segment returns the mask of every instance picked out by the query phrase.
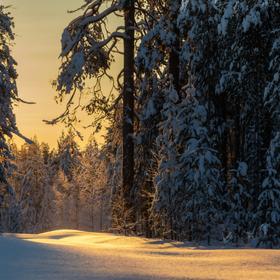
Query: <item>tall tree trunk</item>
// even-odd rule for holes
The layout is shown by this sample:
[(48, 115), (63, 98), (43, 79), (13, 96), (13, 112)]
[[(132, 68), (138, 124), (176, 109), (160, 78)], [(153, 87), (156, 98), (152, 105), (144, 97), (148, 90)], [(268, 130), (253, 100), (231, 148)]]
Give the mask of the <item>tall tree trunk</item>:
[[(135, 6), (134, 8), (135, 0), (128, 0), (124, 11), (125, 29), (126, 37), (124, 41), (124, 77), (123, 100), (123, 168), (122, 172), (123, 178), (123, 195), (126, 211), (132, 211), (133, 205), (132, 194), (134, 182), (134, 143), (133, 139), (134, 127), (134, 94), (135, 90), (134, 83), (134, 45), (135, 33), (134, 29), (135, 21)], [(125, 223), (131, 223), (134, 219), (129, 215), (124, 215), (127, 217)]]
[(174, 88), (175, 88), (179, 95), (180, 93), (180, 55), (179, 57), (180, 46), (179, 31), (177, 25), (177, 19), (179, 12), (179, 11), (181, 4), (181, 0), (176, 0), (176, 2), (173, 1), (175, 0), (169, 0), (170, 16), (171, 17), (170, 21), (173, 23), (171, 27), (172, 28), (172, 32), (176, 35), (176, 38), (172, 47), (169, 57), (169, 73), (172, 75)]

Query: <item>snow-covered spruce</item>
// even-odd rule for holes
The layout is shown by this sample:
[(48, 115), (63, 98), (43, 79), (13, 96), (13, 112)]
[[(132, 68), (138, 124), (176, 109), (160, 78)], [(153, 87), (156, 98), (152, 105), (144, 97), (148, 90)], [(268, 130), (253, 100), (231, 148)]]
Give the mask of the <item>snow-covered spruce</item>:
[[(169, 205), (165, 200), (160, 207), (159, 197), (163, 197), (164, 190), (160, 190), (155, 183), (154, 177), (159, 175), (158, 165), (157, 161), (164, 161), (164, 144), (156, 137), (164, 138), (163, 131), (165, 131), (161, 125), (163, 119), (167, 118), (167, 114), (164, 113), (168, 106), (165, 102), (169, 99), (169, 89), (179, 90), (179, 81), (180, 77), (179, 64), (179, 55), (180, 43), (179, 32), (177, 26), (177, 18), (179, 11), (181, 0), (177, 1), (168, 1), (163, 5), (154, 5), (152, 0), (150, 5), (155, 7), (150, 14), (147, 14), (147, 22), (150, 23), (144, 26), (146, 33), (142, 39), (138, 51), (136, 62), (138, 74), (141, 78), (139, 89), (138, 109), (139, 123), (136, 140), (136, 184), (138, 192), (137, 196), (138, 200), (137, 208), (140, 208), (139, 214), (141, 218), (140, 222), (147, 235), (151, 236), (152, 232), (159, 235), (165, 234), (164, 237), (179, 238), (178, 228), (175, 233), (173, 218), (171, 211), (173, 201), (169, 200)], [(161, 212), (155, 209), (163, 208), (163, 204), (169, 209)], [(166, 188), (171, 188), (170, 182), (166, 182)], [(144, 175), (145, 181), (143, 182), (143, 177)]]
[(13, 26), (14, 28), (13, 18), (6, 8), (0, 5), (0, 232), (4, 226), (6, 230), (13, 226), (8, 222), (11, 221), (9, 205), (11, 201), (13, 201), (14, 192), (7, 182), (7, 179), (11, 171), (12, 166), (10, 162), (12, 157), (11, 150), (7, 142), (7, 138), (11, 138), (13, 133), (19, 133), (16, 123), (15, 116), (13, 112), (13, 104), (18, 100), (18, 95), (16, 81), (17, 78), (16, 63), (11, 53), (11, 47), (14, 37)]
[(257, 222), (258, 240), (258, 246), (280, 247), (280, 206), (279, 202), (280, 198), (280, 179), (279, 175), (280, 169), (280, 108), (279, 104), (280, 98), (280, 56), (279, 52), (280, 48), (280, 32), (279, 28), (280, 24), (279, 18), (280, 10), (280, 5), (271, 5), (269, 11), (271, 15), (273, 15), (272, 27), (270, 36), (271, 40), (271, 49), (269, 57), (269, 67), (270, 79), (264, 91), (264, 103), (270, 114), (270, 119), (272, 130), (271, 136), (272, 138), (267, 152), (266, 159), (265, 177), (262, 183), (260, 195), (258, 199), (259, 203), (256, 218)]
[(185, 38), (180, 56), (183, 69), (183, 72), (187, 74), (187, 79), (184, 85), (185, 98), (180, 105), (181, 108), (178, 114), (179, 123), (176, 135), (179, 148), (182, 150), (179, 161), (179, 166), (182, 171), (181, 176), (186, 199), (182, 214), (182, 218), (185, 222), (185, 232), (189, 239), (200, 241), (201, 240), (208, 240), (208, 244), (213, 239), (217, 239), (221, 234), (221, 230), (220, 226), (223, 222), (224, 209), (222, 209), (224, 180), (223, 181), (219, 147), (219, 136), (223, 126), (219, 115), (218, 106), (222, 106), (218, 102), (215, 90), (218, 79), (217, 70), (219, 66), (217, 47), (217, 21), (218, 15), (214, 2), (210, 1), (183, 1), (177, 23), (180, 30), (180, 34)]
[(11, 184), (13, 184), (18, 200), (17, 206), (19, 210), (19, 223), (18, 230), (21, 232), (29, 232), (33, 233), (38, 232), (42, 232), (50, 229), (52, 225), (53, 220), (52, 220), (54, 212), (54, 194), (52, 182), (52, 175), (50, 163), (44, 156), (47, 148), (45, 144), (40, 145), (35, 138), (32, 145), (27, 144), (23, 145), (21, 149), (15, 152), (17, 169), (12, 179), (10, 179)]
[(271, 248), (280, 246), (280, 179), (279, 173), (280, 167), (280, 132), (279, 131), (271, 142), (270, 148), (267, 156), (266, 171), (266, 177), (263, 182), (260, 195), (258, 199), (259, 203), (257, 211), (257, 216), (259, 220), (260, 224), (258, 231), (259, 238), (257, 246), (268, 246)]

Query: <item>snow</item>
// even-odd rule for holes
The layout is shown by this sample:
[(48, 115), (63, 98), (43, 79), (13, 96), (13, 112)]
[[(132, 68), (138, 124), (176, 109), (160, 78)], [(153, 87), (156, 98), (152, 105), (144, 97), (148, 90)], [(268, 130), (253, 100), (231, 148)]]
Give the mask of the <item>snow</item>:
[(124, 280), (145, 279), (220, 279), (273, 280), (280, 279), (280, 250), (230, 249), (211, 249), (186, 247), (183, 243), (165, 242), (160, 240), (131, 237), (125, 237), (104, 233), (92, 233), (70, 230), (58, 230), (37, 235), (15, 234), (5, 234), (0, 237), (0, 279), (7, 280), (67, 280), (101, 280), (120, 279)]
[(234, 1), (229, 1), (224, 12), (223, 16), (222, 16), (220, 24), (218, 25), (218, 29), (219, 33), (222, 33), (222, 35), (226, 35), (228, 26), (229, 20), (232, 16), (233, 14), (233, 9)]
[(251, 25), (257, 26), (258, 25), (261, 23), (261, 19), (259, 11), (257, 11), (258, 6), (257, 6), (252, 9), (251, 9), (249, 13), (244, 19), (242, 23), (243, 29), (244, 32), (248, 32), (249, 28), (250, 30)]

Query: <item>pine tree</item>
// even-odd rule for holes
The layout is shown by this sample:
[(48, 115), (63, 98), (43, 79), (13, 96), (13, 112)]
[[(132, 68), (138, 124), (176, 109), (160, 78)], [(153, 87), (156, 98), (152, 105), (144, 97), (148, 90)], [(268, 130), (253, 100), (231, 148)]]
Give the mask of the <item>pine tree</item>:
[(258, 246), (268, 246), (271, 248), (276, 247), (280, 245), (280, 206), (279, 202), (280, 198), (280, 179), (279, 175), (280, 165), (280, 132), (278, 131), (276, 135), (273, 139), (271, 143), (267, 158), (266, 173), (266, 177), (263, 182), (260, 196), (258, 197), (259, 202), (257, 215), (261, 223), (259, 230), (259, 236)]
[[(139, 224), (147, 236), (151, 236), (154, 230), (151, 212), (155, 190), (154, 177), (157, 170), (157, 159), (160, 147), (156, 143), (156, 138), (160, 135), (159, 124), (162, 119), (162, 113), (163, 107), (169, 95), (168, 90), (175, 87), (179, 95), (179, 57), (180, 41), (177, 26), (177, 18), (181, 1), (167, 1), (163, 3), (151, 1), (147, 1), (148, 9), (153, 12), (145, 14), (146, 24), (143, 29), (147, 32), (141, 41), (136, 61), (137, 67), (137, 73), (140, 79), (138, 105), (138, 109), (139, 123), (137, 133), (136, 158), (137, 170), (135, 183), (136, 181), (138, 199), (137, 202)], [(145, 180), (143, 183), (143, 176)]]
[(227, 233), (227, 237), (223, 236), (228, 239), (227, 241), (233, 242), (237, 245), (239, 245), (241, 237), (245, 244), (250, 230), (248, 226), (252, 213), (248, 211), (248, 207), (247, 202), (251, 199), (251, 195), (248, 191), (250, 187), (247, 176), (248, 168), (247, 164), (244, 162), (236, 162), (236, 169), (232, 169), (228, 171), (228, 175), (230, 176), (230, 180), (227, 185), (228, 189), (226, 196), (226, 202), (228, 207), (226, 213), (226, 223), (225, 233)]
[(279, 52), (280, 46), (279, 17), (280, 11), (280, 6), (271, 1), (268, 7), (268, 12), (270, 19), (273, 18), (272, 22), (270, 21), (271, 31), (270, 35), (271, 43), (271, 48), (269, 57), (268, 70), (270, 78), (264, 92), (264, 103), (270, 114), (271, 131), (269, 135), (271, 140), (266, 157), (266, 170), (264, 179), (261, 186), (261, 191), (258, 200), (259, 201), (257, 215), (258, 246), (279, 247), (280, 241), (280, 230), (279, 226), (280, 218), (279, 198), (280, 192), (280, 180), (279, 176), (280, 168), (280, 128), (279, 124), (280, 118), (279, 97), (280, 75), (280, 66), (279, 68), (280, 58)]
[(180, 228), (181, 220), (176, 218), (182, 214), (179, 210), (181, 201), (182, 194), (180, 188), (179, 176), (181, 175), (179, 168), (178, 155), (179, 155), (178, 146), (176, 140), (177, 124), (178, 106), (177, 104), (179, 99), (178, 94), (173, 85), (171, 84), (170, 88), (165, 91), (165, 102), (161, 113), (163, 121), (160, 125), (160, 134), (157, 138), (157, 143), (159, 150), (157, 157), (159, 162), (158, 167), (157, 174), (155, 178), (155, 190), (156, 188), (155, 197), (153, 203), (153, 216), (156, 230), (161, 232), (161, 235), (174, 239)]
[(70, 129), (66, 135), (63, 132), (58, 142), (57, 159), (59, 163), (59, 167), (63, 175), (65, 180), (61, 180), (63, 185), (60, 189), (65, 199), (65, 204), (68, 203), (70, 208), (73, 212), (68, 216), (69, 223), (77, 229), (79, 228), (79, 220), (80, 198), (80, 186), (77, 182), (76, 174), (75, 174), (80, 165), (80, 152), (79, 147), (75, 139), (75, 132)]
[(52, 210), (54, 205), (53, 206), (54, 194), (52, 184), (47, 163), (45, 164), (41, 148), (36, 138), (33, 145), (26, 144), (18, 151), (16, 161), (17, 171), (12, 182), (15, 188), (17, 194), (20, 213), (20, 231), (27, 232), (42, 232), (51, 229), (53, 222), (52, 218), (53, 214)]
[(58, 141), (58, 154), (59, 166), (62, 171), (68, 180), (69, 181), (73, 180), (73, 173), (76, 166), (79, 162), (79, 148), (75, 140), (75, 135), (74, 133), (71, 129), (65, 136), (64, 131)]
[(178, 113), (178, 118), (179, 122), (176, 134), (178, 138), (178, 144), (181, 151), (179, 162), (180, 169), (182, 170), (182, 178), (186, 201), (182, 214), (185, 224), (185, 228), (186, 236), (192, 240), (209, 240), (219, 238), (219, 226), (222, 220), (222, 205), (223, 180), (221, 173), (221, 164), (220, 155), (218, 149), (218, 142), (221, 125), (216, 125), (219, 118), (218, 112), (216, 111), (217, 105), (215, 90), (218, 78), (217, 27), (217, 11), (215, 5), (212, 1), (184, 1), (182, 4), (178, 21), (181, 36), (185, 38), (181, 53), (181, 60), (183, 73), (187, 73), (186, 81), (184, 86), (185, 92), (183, 100)]
[[(245, 142), (247, 127), (245, 124), (248, 120), (244, 109), (248, 96), (242, 88), (243, 84), (242, 80), (245, 73), (241, 68), (244, 64), (247, 56), (242, 53), (243, 49), (244, 37), (240, 7), (238, 1), (232, 1), (218, 1), (217, 4), (221, 11), (217, 27), (219, 39), (219, 65), (220, 73), (216, 87), (216, 94), (220, 99), (220, 104), (215, 104), (221, 108), (219, 120), (221, 129), (220, 134), (220, 152), (224, 170), (223, 174), (225, 182), (225, 202), (224, 206), (226, 215), (224, 233), (231, 237), (231, 241), (238, 243), (240, 238), (245, 238), (246, 234), (249, 230), (248, 226), (252, 219), (252, 213), (247, 209), (252, 200), (248, 175), (248, 158), (245, 154)], [(236, 38), (236, 29), (239, 27), (238, 38)]]
[[(241, 238), (246, 241), (246, 234), (254, 232), (254, 212), (257, 207), (257, 198), (260, 193), (260, 188), (263, 178), (263, 170), (265, 166), (265, 152), (269, 147), (271, 128), (271, 123), (268, 111), (263, 104), (263, 91), (265, 87), (269, 72), (267, 68), (268, 64), (269, 41), (268, 30), (270, 30), (270, 19), (269, 10), (270, 5), (274, 6), (273, 2), (232, 0), (233, 1), (220, 1), (216, 2), (221, 11), (218, 28), (219, 34), (219, 62), (220, 74), (219, 81), (216, 87), (216, 94), (222, 97), (221, 109), (223, 107), (222, 120), (223, 124), (221, 150), (226, 186), (226, 198), (228, 206), (225, 206), (229, 222), (225, 226), (235, 230), (232, 233), (236, 242)], [(243, 170), (243, 176), (239, 170)]]
[(127, 232), (131, 232), (135, 226), (135, 224), (129, 222), (131, 213), (131, 209), (127, 209), (124, 204), (122, 182), (122, 139), (122, 109), (120, 106), (116, 108), (115, 115), (111, 118), (109, 127), (105, 139), (105, 143), (101, 150), (102, 157), (106, 162), (106, 178), (107, 176), (106, 184), (110, 190), (111, 193), (110, 200), (111, 226), (113, 230), (119, 233)]
[(15, 116), (13, 112), (13, 105), (18, 100), (18, 96), (16, 80), (18, 76), (16, 70), (16, 63), (11, 53), (11, 45), (14, 39), (14, 34), (13, 30), (14, 26), (13, 19), (11, 15), (3, 5), (0, 5), (0, 183), (1, 187), (0, 194), (0, 232), (2, 229), (4, 221), (2, 219), (9, 211), (9, 201), (13, 200), (14, 193), (11, 186), (8, 184), (7, 180), (12, 168), (11, 161), (12, 157), (11, 150), (7, 142), (7, 138), (11, 138), (13, 133), (20, 135), (16, 123)]
[(106, 183), (107, 178), (106, 167), (106, 159), (102, 157), (101, 151), (94, 140), (91, 140), (82, 153), (81, 162), (79, 167), (76, 172), (76, 181), (80, 188), (80, 223), (80, 227), (92, 230), (103, 230), (109, 227), (108, 222), (110, 200), (110, 191)]

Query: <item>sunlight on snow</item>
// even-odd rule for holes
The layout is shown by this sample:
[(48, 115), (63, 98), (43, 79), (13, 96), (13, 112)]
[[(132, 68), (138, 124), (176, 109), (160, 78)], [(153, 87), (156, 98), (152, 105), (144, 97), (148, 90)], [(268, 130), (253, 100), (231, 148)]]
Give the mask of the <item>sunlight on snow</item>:
[[(6, 234), (6, 239), (12, 239), (15, 237), (22, 242), (39, 246), (53, 250), (62, 256), (75, 256), (74, 260), (75, 266), (93, 277), (92, 279), (99, 279), (97, 275), (107, 275), (105, 279), (231, 279), (252, 279), (256, 280), (261, 279), (280, 279), (280, 271), (279, 267), (280, 251), (274, 250), (230, 249), (225, 250), (205, 249), (197, 249), (188, 247), (182, 243), (176, 242), (171, 243), (153, 239), (153, 240), (134, 237), (124, 237), (106, 233), (93, 233), (71, 230), (59, 230), (36, 235), (28, 234)], [(136, 275), (128, 278), (121, 278), (127, 276), (128, 270), (130, 275)], [(79, 279), (89, 279), (87, 278), (76, 278)]]

